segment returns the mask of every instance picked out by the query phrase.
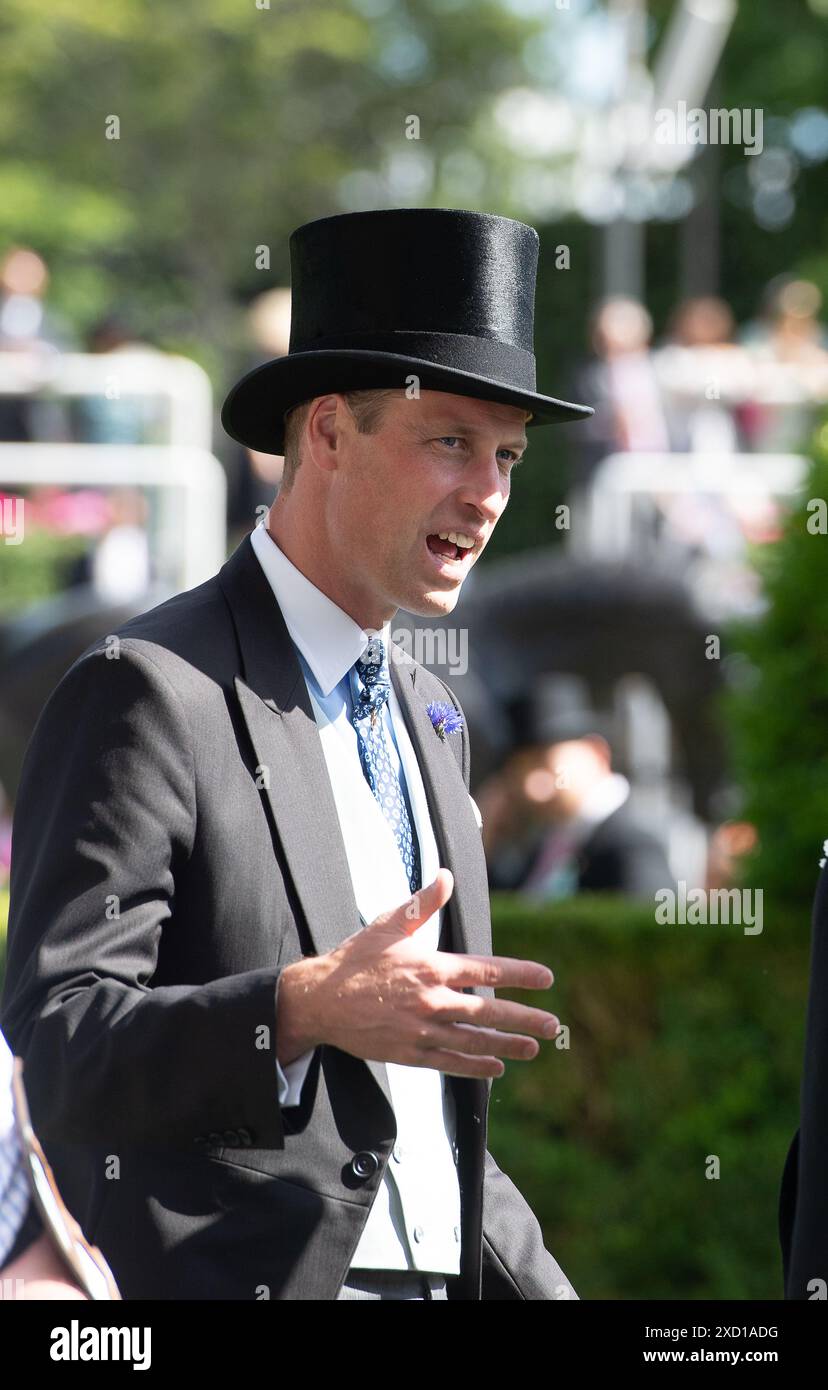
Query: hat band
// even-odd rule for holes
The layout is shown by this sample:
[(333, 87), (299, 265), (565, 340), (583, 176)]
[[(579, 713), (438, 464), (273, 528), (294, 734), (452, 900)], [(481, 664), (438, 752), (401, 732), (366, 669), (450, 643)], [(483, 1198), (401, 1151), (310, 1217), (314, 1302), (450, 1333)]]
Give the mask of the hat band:
[(369, 352), (384, 352), (427, 360), (437, 366), (457, 369), (505, 383), (517, 389), (534, 393), (536, 389), (535, 357), (532, 353), (508, 343), (489, 338), (443, 332), (391, 331), (386, 333), (366, 332), (352, 332), (325, 335), (304, 343), (290, 344), (289, 356), (317, 351), (343, 349), (357, 349)]

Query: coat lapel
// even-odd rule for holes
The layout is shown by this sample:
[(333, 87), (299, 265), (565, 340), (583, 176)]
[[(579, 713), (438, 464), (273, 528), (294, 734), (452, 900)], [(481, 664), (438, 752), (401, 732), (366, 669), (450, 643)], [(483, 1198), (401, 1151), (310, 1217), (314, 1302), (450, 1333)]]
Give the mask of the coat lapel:
[(421, 769), (432, 825), (439, 850), (441, 866), (450, 869), (454, 878), (454, 890), (448, 904), (451, 932), (451, 949), (461, 953), (488, 954), (489, 903), (487, 873), (480, 834), (457, 759), (449, 746), (449, 740), (460, 740), (461, 732), (449, 734), (445, 742), (437, 736), (426, 706), (433, 697), (425, 688), (431, 682), (428, 673), (394, 642), (394, 658), (389, 663), (390, 674)]
[[(219, 572), (219, 581), (231, 610), (240, 646), (242, 671), (233, 678), (236, 695), (256, 759), (262, 785), (316, 953), (329, 952), (358, 927), (360, 917), (319, 732), (299, 660), (280, 608), (247, 535)], [(395, 643), (395, 659), (390, 662), (390, 673), (421, 768), (430, 813), (442, 865), (451, 869), (456, 884), (448, 905), (452, 950), (483, 954), (489, 919), (488, 887), (480, 835), (456, 757), (436, 734), (426, 709), (427, 694), (416, 686), (423, 670)], [(366, 1061), (390, 1105), (391, 1095), (384, 1063)]]
[(247, 536), (220, 572), (220, 581), (232, 610), (241, 649), (242, 673), (235, 676), (234, 684), (244, 720), (255, 753), (261, 781), (305, 915), (315, 951), (321, 954), (334, 948), (359, 925), (359, 915), (319, 733), (301, 667), (281, 611)]
[[(242, 673), (234, 678), (235, 690), (260, 772), (260, 779), (315, 951), (323, 955), (359, 928), (360, 918), (321, 741), (302, 670), (280, 608), (247, 536), (219, 572), (219, 579), (234, 618), (241, 653)], [(369, 1060), (365, 1061), (393, 1113), (393, 1105), (385, 1063)]]

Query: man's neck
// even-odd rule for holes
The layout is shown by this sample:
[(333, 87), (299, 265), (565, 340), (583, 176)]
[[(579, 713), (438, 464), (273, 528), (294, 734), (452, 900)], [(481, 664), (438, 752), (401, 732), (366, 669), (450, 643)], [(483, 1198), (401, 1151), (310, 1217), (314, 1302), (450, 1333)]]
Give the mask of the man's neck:
[(265, 523), (269, 536), (291, 563), (318, 589), (366, 632), (378, 634), (399, 610), (395, 607), (391, 612), (374, 616), (374, 621), (365, 621), (366, 608), (356, 601), (342, 594), (328, 574), (316, 572), (313, 561), (314, 553), (318, 554), (318, 545), (312, 549), (297, 542), (298, 529), (292, 529), (284, 515), (275, 516), (271, 511)]

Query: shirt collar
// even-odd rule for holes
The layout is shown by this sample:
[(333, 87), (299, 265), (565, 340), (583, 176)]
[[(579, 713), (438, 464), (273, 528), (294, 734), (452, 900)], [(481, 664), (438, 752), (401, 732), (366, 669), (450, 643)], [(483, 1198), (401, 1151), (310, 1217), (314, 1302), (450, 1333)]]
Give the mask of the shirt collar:
[[(263, 519), (251, 532), (251, 544), (280, 607), (291, 638), (310, 669), (323, 697), (327, 697), (364, 652), (373, 633), (367, 632), (304, 575), (288, 558), (271, 536)], [(389, 647), (390, 619), (380, 631), (387, 655)]]

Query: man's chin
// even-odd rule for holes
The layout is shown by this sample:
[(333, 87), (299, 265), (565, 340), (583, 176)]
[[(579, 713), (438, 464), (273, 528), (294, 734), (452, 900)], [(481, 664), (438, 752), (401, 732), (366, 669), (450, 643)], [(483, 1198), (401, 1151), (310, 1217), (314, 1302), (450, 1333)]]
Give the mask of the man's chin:
[(401, 607), (405, 608), (409, 612), (418, 616), (431, 617), (445, 616), (451, 613), (457, 605), (462, 587), (462, 583), (458, 583), (454, 588), (443, 590), (432, 590), (427, 593), (411, 596), (410, 601), (401, 603)]

